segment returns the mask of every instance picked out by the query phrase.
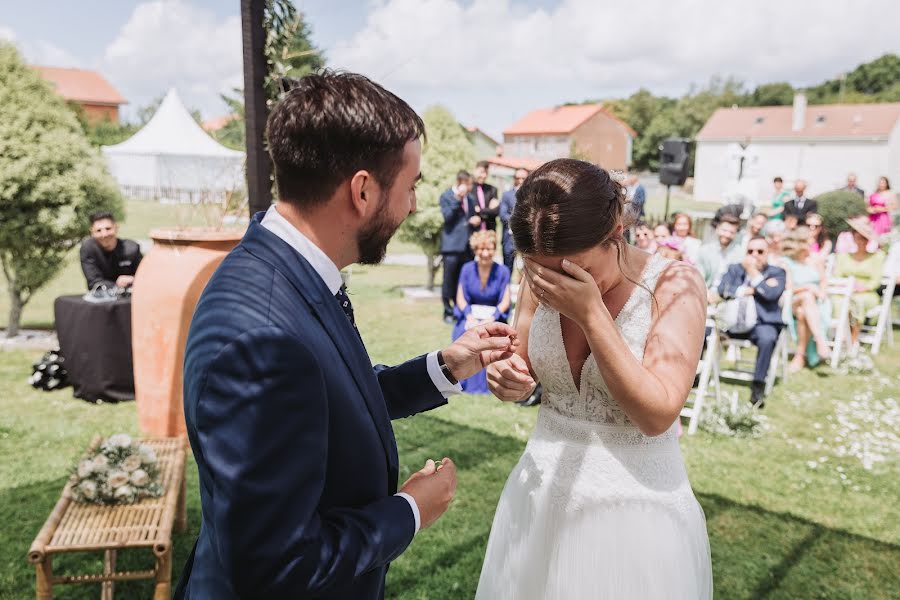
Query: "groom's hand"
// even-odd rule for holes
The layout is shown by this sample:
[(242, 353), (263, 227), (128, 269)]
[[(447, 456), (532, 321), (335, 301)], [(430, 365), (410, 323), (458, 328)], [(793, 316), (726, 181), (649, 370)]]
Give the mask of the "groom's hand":
[(491, 322), (469, 329), (452, 344), (442, 351), (443, 358), (456, 380), (462, 380), (472, 376), (494, 362), (508, 358), (512, 355), (519, 343), (516, 330), (506, 324), (498, 322)]
[(448, 458), (444, 458), (438, 466), (430, 458), (424, 467), (409, 478), (399, 491), (411, 495), (415, 501), (420, 513), (420, 529), (424, 529), (429, 526), (441, 516), (447, 509), (454, 496), (457, 483), (455, 464)]

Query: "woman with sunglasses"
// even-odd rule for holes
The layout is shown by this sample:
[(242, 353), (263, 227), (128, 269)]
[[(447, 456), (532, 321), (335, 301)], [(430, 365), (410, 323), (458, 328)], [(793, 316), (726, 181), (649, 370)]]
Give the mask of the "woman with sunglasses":
[(809, 233), (809, 251), (812, 256), (822, 258), (826, 257), (832, 252), (833, 244), (827, 235), (824, 225), (824, 221), (820, 214), (810, 213), (806, 218), (806, 227)]

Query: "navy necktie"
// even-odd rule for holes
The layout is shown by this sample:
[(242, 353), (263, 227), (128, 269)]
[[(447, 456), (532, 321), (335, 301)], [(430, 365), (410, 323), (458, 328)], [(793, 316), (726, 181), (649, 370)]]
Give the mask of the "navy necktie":
[(342, 285), (335, 296), (345, 314), (355, 329), (356, 329), (354, 314), (351, 301), (346, 292), (346, 287)]

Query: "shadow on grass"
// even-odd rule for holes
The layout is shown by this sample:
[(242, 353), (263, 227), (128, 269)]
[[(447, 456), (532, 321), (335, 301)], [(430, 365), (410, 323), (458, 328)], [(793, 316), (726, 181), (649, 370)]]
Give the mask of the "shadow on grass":
[[(887, 598), (900, 588), (896, 566), (900, 561), (900, 546), (878, 541), (786, 513), (772, 511), (719, 495), (699, 493), (698, 498), (708, 518), (717, 598)], [(395, 562), (388, 574), (387, 597), (392, 598), (473, 598), (494, 510), (507, 476), (522, 452), (523, 441), (424, 415), (395, 423), (401, 459), (407, 472), (427, 458), (441, 453), (453, 457), (459, 468), (459, 486), (453, 506), (435, 526), (420, 533), (409, 550)], [(25, 561), (27, 550), (59, 496), (65, 480), (61, 478), (0, 490), (0, 599), (34, 597), (34, 568)], [(173, 582), (177, 580), (198, 532), (200, 512), (195, 467), (191, 464), (188, 471), (189, 531), (174, 537)], [(97, 572), (100, 568), (100, 555), (68, 555), (56, 562), (60, 573)], [(125, 598), (151, 597), (152, 584), (148, 582), (117, 583), (117, 596)], [(61, 586), (56, 589), (59, 598), (96, 598), (98, 584)], [(148, 551), (121, 554), (120, 568), (146, 568), (150, 563)]]

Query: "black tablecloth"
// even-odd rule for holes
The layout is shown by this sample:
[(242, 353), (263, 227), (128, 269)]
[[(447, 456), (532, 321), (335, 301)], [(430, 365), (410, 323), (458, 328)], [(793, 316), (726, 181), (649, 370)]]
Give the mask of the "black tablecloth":
[(56, 299), (54, 306), (56, 327), (60, 348), (65, 360), (65, 365), (76, 397), (91, 401), (118, 401), (134, 399), (134, 383), (131, 338), (131, 298), (105, 303), (88, 303), (79, 296), (61, 296)]

